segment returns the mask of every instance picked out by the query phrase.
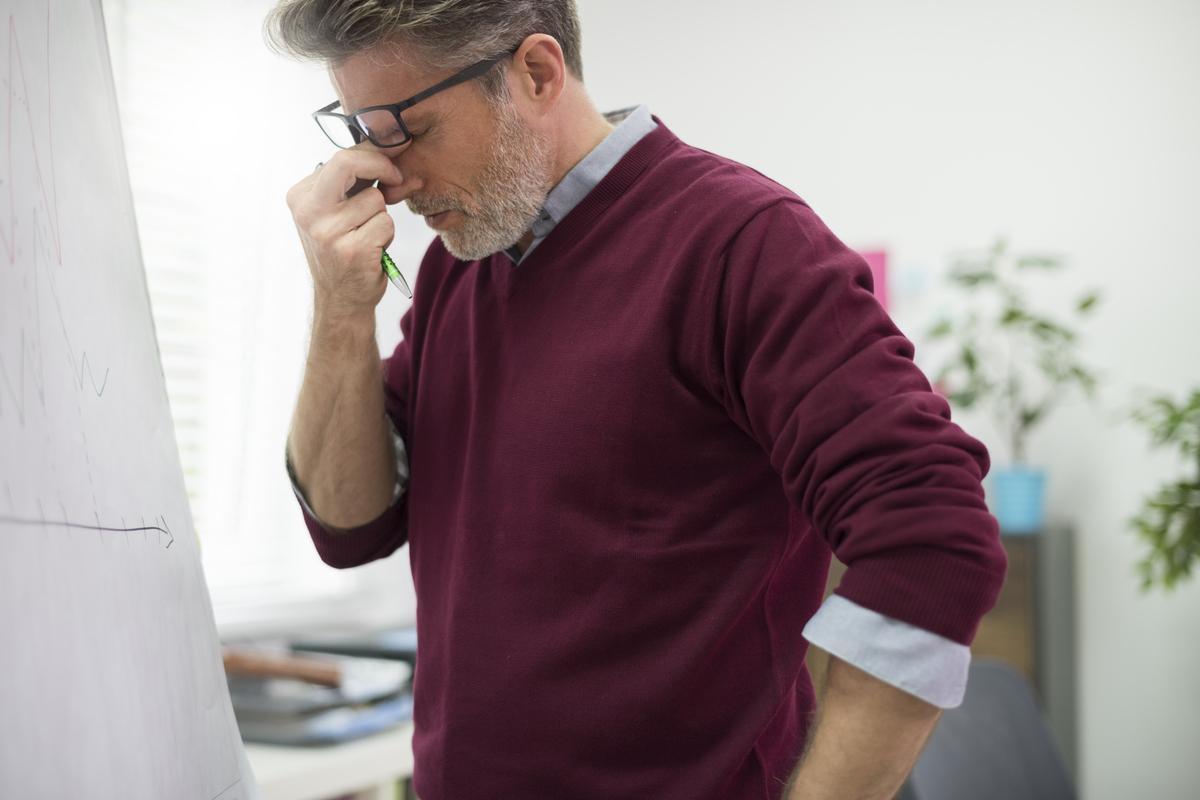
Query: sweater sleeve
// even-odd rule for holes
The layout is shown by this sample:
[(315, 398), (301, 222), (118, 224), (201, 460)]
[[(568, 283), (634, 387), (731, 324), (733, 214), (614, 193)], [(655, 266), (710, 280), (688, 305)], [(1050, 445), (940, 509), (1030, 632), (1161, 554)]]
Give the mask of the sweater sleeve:
[(412, 307), (401, 318), (402, 339), (390, 356), (381, 360), (381, 365), (386, 413), (390, 423), (392, 439), (397, 461), (398, 476), (391, 503), (378, 517), (362, 525), (349, 528), (335, 527), (320, 520), (308, 505), (304, 492), (295, 478), (290, 459), (286, 458), (286, 467), (306, 525), (318, 554), (324, 563), (339, 569), (357, 566), (389, 556), (407, 542), (407, 494), (408, 462), (404, 439), (407, 434), (407, 406), (410, 382)]
[(982, 617), (996, 602), (1007, 564), (995, 518), (987, 510), (981, 485), (990, 463), (985, 446), (952, 422), (947, 400), (935, 392), (913, 360), (914, 349), (872, 294), (872, 276), (864, 259), (844, 245), (803, 201), (785, 198), (758, 212), (740, 229), (726, 249), (715, 327), (717, 382), (730, 417), (763, 448), (789, 496), (848, 569), (834, 592), (862, 607), (968, 646)]

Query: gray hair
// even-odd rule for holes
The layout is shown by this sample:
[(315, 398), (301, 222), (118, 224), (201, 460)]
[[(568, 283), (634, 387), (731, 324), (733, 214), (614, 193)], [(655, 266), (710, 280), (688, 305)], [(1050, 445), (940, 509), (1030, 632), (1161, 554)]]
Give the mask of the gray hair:
[[(534, 32), (554, 36), (562, 49), (567, 68), (582, 81), (581, 36), (575, 0), (282, 0), (266, 16), (262, 30), (268, 46), (277, 53), (301, 59), (322, 60), (336, 66), (352, 56), (387, 42), (397, 58), (401, 58), (399, 47), (414, 50), (434, 68), (459, 68), (512, 49)], [(505, 95), (507, 84), (494, 69), (482, 78), (484, 92), (491, 100)]]

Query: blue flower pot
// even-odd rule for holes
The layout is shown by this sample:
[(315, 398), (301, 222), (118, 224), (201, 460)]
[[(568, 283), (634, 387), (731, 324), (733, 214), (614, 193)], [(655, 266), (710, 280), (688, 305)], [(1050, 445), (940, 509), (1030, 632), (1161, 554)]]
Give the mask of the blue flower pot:
[(1017, 465), (992, 472), (992, 489), (988, 497), (990, 510), (997, 518), (1002, 532), (1012, 534), (1026, 534), (1038, 532), (1044, 528), (1044, 500), (1046, 476), (1045, 471)]

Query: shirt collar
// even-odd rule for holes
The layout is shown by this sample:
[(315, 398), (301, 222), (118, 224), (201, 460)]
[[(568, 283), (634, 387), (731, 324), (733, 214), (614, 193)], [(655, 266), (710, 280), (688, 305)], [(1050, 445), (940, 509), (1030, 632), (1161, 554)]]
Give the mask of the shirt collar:
[(539, 215), (531, 225), (534, 238), (524, 253), (520, 253), (515, 244), (503, 251), (516, 265), (520, 263), (580, 201), (590, 193), (619, 161), (646, 135), (658, 127), (645, 104), (606, 113), (606, 120), (617, 125), (613, 131), (568, 172), (548, 194)]

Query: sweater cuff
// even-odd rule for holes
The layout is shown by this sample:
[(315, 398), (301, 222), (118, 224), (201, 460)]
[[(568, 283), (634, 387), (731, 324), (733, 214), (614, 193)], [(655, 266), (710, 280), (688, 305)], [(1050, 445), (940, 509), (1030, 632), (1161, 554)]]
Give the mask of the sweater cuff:
[(954, 708), (961, 705), (965, 692), (971, 656), (969, 647), (936, 634), (883, 615), (834, 594), (829, 596), (803, 629), (803, 635), (810, 643), (885, 682), (942, 709)]
[(860, 558), (847, 565), (847, 569), (835, 591), (840, 596), (862, 606), (967, 646), (973, 641), (981, 619), (996, 604), (1004, 579), (1007, 559), (990, 562), (990, 569), (973, 562), (960, 553), (929, 547), (915, 547), (887, 551), (877, 556)]
[(402, 497), (372, 521), (352, 528), (330, 528), (325, 526), (308, 513), (304, 513), (305, 522), (319, 557), (328, 566), (340, 569), (356, 567), (389, 556), (407, 541), (406, 524), (406, 500)]

